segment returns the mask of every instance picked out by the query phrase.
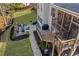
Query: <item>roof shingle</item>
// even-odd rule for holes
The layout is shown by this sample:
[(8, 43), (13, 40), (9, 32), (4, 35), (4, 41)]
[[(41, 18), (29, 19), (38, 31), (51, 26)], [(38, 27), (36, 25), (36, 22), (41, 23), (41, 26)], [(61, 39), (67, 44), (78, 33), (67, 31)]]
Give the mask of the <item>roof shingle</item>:
[(55, 3), (55, 5), (56, 5), (63, 8), (73, 11), (79, 13), (79, 3)]

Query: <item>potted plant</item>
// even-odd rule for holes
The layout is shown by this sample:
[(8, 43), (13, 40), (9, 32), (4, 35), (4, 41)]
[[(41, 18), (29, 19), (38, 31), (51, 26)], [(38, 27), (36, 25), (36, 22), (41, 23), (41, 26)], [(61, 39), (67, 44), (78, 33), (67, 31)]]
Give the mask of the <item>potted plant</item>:
[(49, 54), (48, 48), (45, 48), (44, 51), (44, 55), (48, 56)]
[(41, 48), (42, 55), (47, 56), (49, 55), (48, 47), (47, 49), (44, 42), (45, 41), (40, 41), (39, 46), (40, 50)]
[(43, 51), (45, 47), (45, 45), (44, 41), (40, 41), (39, 46), (39, 48)]
[(31, 25), (36, 25), (37, 23), (37, 21), (35, 21), (31, 23), (33, 24)]

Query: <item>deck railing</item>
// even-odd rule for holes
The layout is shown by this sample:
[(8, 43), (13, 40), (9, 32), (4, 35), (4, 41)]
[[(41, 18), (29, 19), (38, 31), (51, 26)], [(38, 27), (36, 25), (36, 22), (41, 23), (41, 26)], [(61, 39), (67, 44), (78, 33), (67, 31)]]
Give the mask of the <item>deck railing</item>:
[(36, 29), (38, 33), (42, 40), (43, 38), (44, 40), (45, 35), (50, 31), (48, 30), (42, 30), (42, 27), (41, 29), (38, 23), (36, 26)]

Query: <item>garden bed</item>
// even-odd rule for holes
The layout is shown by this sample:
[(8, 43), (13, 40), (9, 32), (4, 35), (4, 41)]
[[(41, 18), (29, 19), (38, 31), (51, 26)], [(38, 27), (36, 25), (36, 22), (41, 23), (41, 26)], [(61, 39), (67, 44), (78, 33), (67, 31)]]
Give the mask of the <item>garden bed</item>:
[(11, 29), (10, 34), (10, 39), (13, 41), (24, 39), (29, 37), (29, 33), (28, 32), (26, 33), (21, 34), (23, 35), (18, 35), (17, 37), (17, 35), (19, 32), (16, 34), (15, 28), (14, 25)]

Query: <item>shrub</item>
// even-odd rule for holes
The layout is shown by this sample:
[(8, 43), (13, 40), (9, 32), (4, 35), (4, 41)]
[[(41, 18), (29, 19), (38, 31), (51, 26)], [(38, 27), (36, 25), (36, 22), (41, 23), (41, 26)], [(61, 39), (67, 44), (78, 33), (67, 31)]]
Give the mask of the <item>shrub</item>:
[(45, 48), (45, 44), (44, 41), (40, 41), (39, 46), (42, 50), (43, 49)]
[(37, 23), (37, 21), (33, 22), (32, 21), (32, 25), (36, 25)]

